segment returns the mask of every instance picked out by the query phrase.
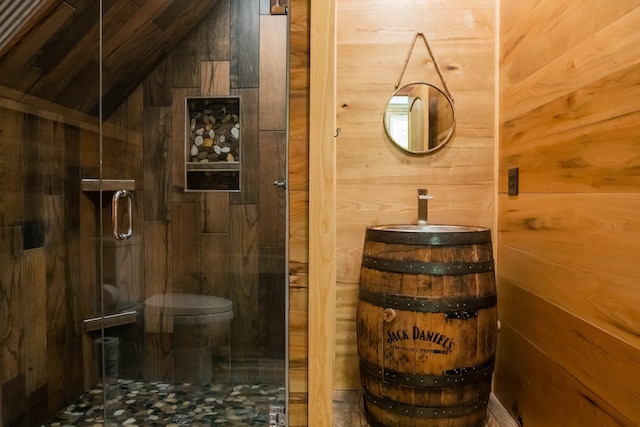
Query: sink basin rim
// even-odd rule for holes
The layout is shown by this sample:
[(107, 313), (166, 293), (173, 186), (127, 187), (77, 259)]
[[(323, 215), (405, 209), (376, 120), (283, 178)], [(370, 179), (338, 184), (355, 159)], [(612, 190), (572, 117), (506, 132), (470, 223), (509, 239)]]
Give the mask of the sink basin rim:
[(491, 231), (488, 227), (453, 225), (445, 225), (429, 224), (425, 225), (409, 224), (388, 224), (390, 225), (369, 226), (366, 230), (366, 240), (384, 243), (436, 246), (444, 246), (491, 243)]
[(480, 226), (457, 225), (443, 224), (428, 224), (424, 225), (414, 224), (385, 224), (387, 225), (370, 226), (369, 229), (381, 231), (416, 233), (459, 233), (480, 232), (489, 230), (489, 228)]

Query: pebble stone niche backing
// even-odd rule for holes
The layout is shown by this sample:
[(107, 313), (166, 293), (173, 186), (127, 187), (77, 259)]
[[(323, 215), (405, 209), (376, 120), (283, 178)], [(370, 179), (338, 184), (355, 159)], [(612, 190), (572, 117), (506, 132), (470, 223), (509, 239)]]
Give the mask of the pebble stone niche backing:
[(240, 133), (240, 104), (239, 97), (229, 97), (212, 98), (202, 97), (186, 97), (187, 119), (187, 176), (185, 190), (216, 191), (239, 191)]
[(194, 427), (215, 426), (270, 426), (269, 411), (271, 406), (285, 406), (285, 387), (264, 384), (252, 385), (230, 385), (214, 384), (208, 385), (184, 384), (173, 384), (127, 380), (120, 380), (111, 391), (112, 396), (107, 400), (107, 423), (103, 417), (103, 388), (99, 385), (85, 393), (81, 397), (43, 425), (45, 427), (57, 427), (78, 426), (82, 427), (151, 426), (165, 425), (170, 426), (189, 425)]

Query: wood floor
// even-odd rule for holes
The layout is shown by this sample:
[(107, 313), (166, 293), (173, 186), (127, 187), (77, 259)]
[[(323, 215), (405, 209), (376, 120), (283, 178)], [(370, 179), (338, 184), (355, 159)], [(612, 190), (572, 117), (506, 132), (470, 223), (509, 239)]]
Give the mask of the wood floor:
[[(368, 425), (363, 411), (362, 404), (361, 392), (357, 391), (335, 391), (333, 401), (333, 427), (367, 427)], [(487, 419), (483, 427), (519, 427), (502, 406), (498, 400), (492, 395), (488, 407), (488, 412)]]

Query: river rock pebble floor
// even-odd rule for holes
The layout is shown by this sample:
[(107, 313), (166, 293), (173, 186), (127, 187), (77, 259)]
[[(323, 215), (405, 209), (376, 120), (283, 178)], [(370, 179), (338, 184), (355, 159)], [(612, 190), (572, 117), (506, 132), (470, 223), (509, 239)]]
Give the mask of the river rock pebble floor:
[(103, 415), (104, 402), (102, 385), (99, 385), (83, 394), (79, 399), (42, 426), (46, 427), (89, 426), (93, 427), (140, 426), (154, 426), (163, 425), (172, 426), (189, 425), (194, 427), (215, 426), (269, 426), (269, 411), (272, 406), (285, 406), (285, 387), (264, 384), (254, 385), (229, 385), (213, 384), (209, 385), (181, 384), (120, 380), (117, 385), (112, 386), (109, 399), (107, 399), (107, 420), (106, 424)]

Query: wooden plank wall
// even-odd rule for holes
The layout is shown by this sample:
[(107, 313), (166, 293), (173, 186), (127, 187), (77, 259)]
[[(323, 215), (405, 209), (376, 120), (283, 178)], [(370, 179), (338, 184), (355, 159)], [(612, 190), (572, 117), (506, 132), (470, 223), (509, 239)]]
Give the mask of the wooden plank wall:
[[(366, 226), (389, 223), (417, 223), (417, 188), (427, 188), (434, 198), (429, 205), (429, 219), (431, 223), (476, 225), (492, 227), (494, 206), (494, 65), (495, 9), (493, 0), (420, 1), (340, 0), (337, 4), (337, 96), (335, 107), (340, 134), (336, 139), (337, 209), (337, 266), (335, 367), (335, 390), (360, 389), (355, 324), (357, 292), (362, 249)], [(386, 138), (382, 118), (386, 104), (402, 71), (409, 47), (417, 31), (425, 34), (455, 101), (458, 123), (453, 139), (442, 149), (429, 156), (412, 156), (400, 151)], [(443, 87), (423, 43), (419, 42), (413, 50), (402, 84), (424, 80)]]
[[(253, 0), (223, 0), (154, 70), (105, 123), (103, 170), (106, 179), (135, 179), (134, 222), (135, 239), (124, 245), (106, 245), (106, 279), (131, 286), (120, 293), (139, 302), (157, 292), (183, 291), (228, 297), (234, 302), (235, 319), (231, 346), (236, 366), (231, 381), (284, 381), (286, 260), (286, 193), (271, 184), (286, 175), (286, 16), (269, 16), (269, 2)], [(37, 425), (80, 395), (98, 377), (94, 335), (82, 332), (82, 319), (97, 315), (98, 253), (97, 237), (101, 232), (98, 221), (98, 193), (81, 191), (80, 178), (96, 178), (100, 172), (97, 120), (8, 88), (0, 88), (0, 266), (0, 425)], [(251, 159), (243, 165), (243, 193), (184, 193), (184, 96), (239, 94), (242, 98), (242, 126), (243, 155)], [(127, 339), (127, 357), (136, 364), (126, 363), (121, 377), (162, 372), (170, 378), (173, 369), (167, 354), (151, 351), (151, 360), (141, 351), (142, 331), (123, 326), (108, 332)], [(161, 326), (145, 338), (161, 345), (167, 342)], [(248, 67), (261, 76), (258, 84), (238, 70)], [(104, 222), (109, 223), (109, 196), (104, 198)], [(281, 45), (280, 51), (259, 48), (260, 44)], [(243, 266), (242, 270), (233, 274), (231, 266)], [(125, 260), (127, 269), (114, 268)], [(298, 189), (306, 185), (304, 179), (296, 184)], [(262, 117), (260, 106), (269, 111)]]
[[(140, 225), (144, 239), (154, 245), (144, 244), (144, 271), (152, 273), (143, 278), (143, 297), (147, 298), (157, 293), (178, 292), (219, 296), (232, 300), (234, 308), (230, 349), (232, 366), (231, 381), (284, 381), (286, 199), (285, 190), (275, 187), (272, 182), (286, 177), (286, 56), (287, 16), (270, 16), (268, 5), (256, 0), (228, 1), (218, 1), (215, 7), (195, 29), (153, 71), (144, 82), (109, 119), (111, 123), (127, 128), (140, 129), (143, 135), (141, 146), (127, 147), (110, 147), (109, 170), (125, 178), (136, 179), (136, 198), (142, 200)], [(238, 95), (241, 99), (241, 189), (239, 193), (184, 193), (184, 164), (185, 142), (184, 102), (186, 96), (220, 96)], [(155, 341), (157, 351), (145, 354), (144, 366), (171, 379), (172, 371), (171, 353), (158, 350), (170, 337), (165, 335), (167, 325), (147, 325), (147, 340)], [(280, 360), (279, 371), (270, 371), (269, 359)], [(271, 49), (259, 49), (268, 44)]]
[[(494, 384), (497, 396), (521, 425), (529, 427), (571, 425), (628, 426), (640, 424), (640, 375), (637, 368), (640, 358), (640, 330), (638, 280), (640, 276), (640, 221), (637, 213), (640, 208), (640, 148), (637, 129), (640, 116), (640, 32), (640, 1), (617, 2), (553, 0), (501, 1), (500, 40), (499, 188), (497, 258), (499, 314), (503, 326), (499, 336), (498, 360)], [(519, 167), (519, 195), (507, 196), (507, 170)]]
[(0, 88), (0, 131), (2, 135), (0, 162), (0, 425), (38, 425), (83, 391), (83, 362), (82, 318), (89, 315), (95, 304), (80, 277), (82, 249), (80, 243), (80, 186), (82, 145), (98, 144), (97, 122), (89, 118), (79, 127), (83, 115), (61, 109), (45, 102), (23, 103), (15, 92), (7, 88)]
[(309, 0), (291, 0), (288, 12), (290, 16), (289, 41), (289, 144), (288, 152), (289, 160), (288, 184), (289, 190), (289, 253), (288, 257), (289, 289), (289, 425), (295, 427), (308, 425), (308, 308), (309, 216), (309, 114), (309, 60), (310, 42), (309, 33), (310, 15)]

